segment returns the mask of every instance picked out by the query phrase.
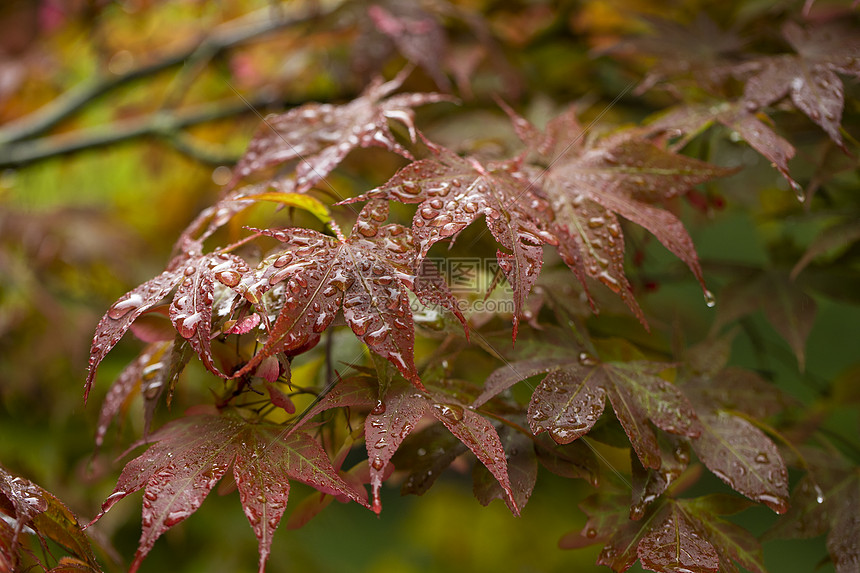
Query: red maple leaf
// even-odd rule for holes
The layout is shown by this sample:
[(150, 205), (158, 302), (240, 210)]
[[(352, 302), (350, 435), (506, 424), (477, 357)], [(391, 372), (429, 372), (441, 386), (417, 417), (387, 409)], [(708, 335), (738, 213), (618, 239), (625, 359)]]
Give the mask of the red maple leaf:
[(96, 521), (119, 500), (136, 491), (144, 489), (141, 539), (130, 570), (135, 572), (160, 535), (195, 512), (220, 478), (232, 467), (244, 511), (259, 541), (260, 558), (259, 569), (262, 573), (269, 554), (273, 535), (285, 510), (290, 489), (289, 480), (298, 480), (324, 493), (343, 495), (367, 507), (366, 492), (356, 489), (339, 477), (323, 449), (308, 434), (298, 433), (285, 436), (282, 427), (248, 423), (239, 418), (228, 415), (192, 415), (170, 422), (151, 436), (152, 446), (144, 453), (126, 464), (112, 493), (103, 504)]
[(363, 208), (348, 238), (334, 238), (309, 229), (293, 228), (260, 231), (284, 243), (284, 248), (268, 256), (239, 286), (250, 301), (259, 302), (266, 291), (277, 287), (283, 291), (282, 306), (263, 347), (235, 376), (240, 376), (252, 371), (268, 356), (302, 347), (329, 327), (341, 307), (347, 323), (353, 331), (369, 348), (395, 365), (405, 377), (423, 389), (414, 362), (414, 328), (407, 289), (412, 290), (423, 304), (439, 304), (454, 313), (465, 326), (465, 321), (441, 276), (430, 269), (428, 261), (416, 268), (415, 251), (409, 229), (397, 224), (382, 225), (388, 214), (387, 203), (375, 200)]
[(397, 142), (388, 125), (388, 119), (395, 119), (406, 125), (413, 142), (416, 136), (412, 108), (429, 103), (452, 100), (449, 96), (430, 93), (418, 93), (391, 95), (403, 82), (406, 74), (401, 74), (385, 84), (379, 79), (374, 80), (360, 97), (346, 104), (340, 105), (310, 103), (279, 115), (269, 116), (258, 129), (235, 168), (231, 188), (241, 179), (255, 172), (294, 160), (300, 161), (295, 169), (295, 192), (306, 191), (324, 179), (343, 159), (352, 150), (358, 147), (382, 147), (411, 159), (413, 155)]

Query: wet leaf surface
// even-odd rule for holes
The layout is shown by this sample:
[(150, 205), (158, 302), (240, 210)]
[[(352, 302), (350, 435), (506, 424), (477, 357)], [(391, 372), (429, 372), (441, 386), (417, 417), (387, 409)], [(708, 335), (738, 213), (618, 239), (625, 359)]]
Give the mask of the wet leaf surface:
[(106, 500), (96, 520), (121, 499), (143, 488), (142, 534), (131, 570), (136, 570), (157, 539), (166, 531), (194, 513), (217, 482), (232, 467), (243, 508), (260, 544), (260, 572), (269, 556), (272, 536), (286, 508), (290, 479), (301, 481), (322, 492), (335, 495), (342, 494), (366, 506), (366, 492), (357, 491), (338, 476), (322, 448), (306, 434), (298, 433), (286, 436), (280, 427), (247, 423), (231, 416), (192, 415), (172, 421), (150, 437), (153, 445), (146, 451), (126, 464), (113, 492)]

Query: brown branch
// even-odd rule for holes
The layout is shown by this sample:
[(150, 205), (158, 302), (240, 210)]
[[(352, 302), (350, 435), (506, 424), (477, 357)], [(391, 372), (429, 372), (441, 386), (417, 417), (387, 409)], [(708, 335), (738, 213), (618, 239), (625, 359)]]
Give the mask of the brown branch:
[[(219, 158), (190, 146), (187, 138), (180, 137), (181, 130), (199, 124), (247, 113), (253, 113), (254, 109), (275, 103), (271, 97), (259, 97), (249, 102), (253, 109), (242, 102), (215, 103), (205, 104), (183, 112), (158, 112), (139, 118), (116, 122), (109, 125), (17, 143), (0, 148), (0, 169), (17, 168), (45, 159), (73, 154), (81, 151), (96, 149), (144, 137), (160, 137), (182, 152), (204, 162), (227, 163), (237, 158), (223, 157)], [(287, 102), (286, 106), (294, 106), (304, 102)]]
[(166, 57), (154, 63), (115, 77), (102, 76), (71, 89), (38, 110), (24, 117), (9, 123), (0, 132), (0, 146), (4, 146), (40, 135), (86, 106), (101, 96), (129, 83), (145, 78), (186, 62), (189, 58), (207, 60), (226, 50), (261, 38), (271, 33), (296, 25), (309, 22), (331, 14), (317, 11), (289, 18), (279, 15), (275, 18), (260, 19), (257, 13), (221, 25), (194, 47)]

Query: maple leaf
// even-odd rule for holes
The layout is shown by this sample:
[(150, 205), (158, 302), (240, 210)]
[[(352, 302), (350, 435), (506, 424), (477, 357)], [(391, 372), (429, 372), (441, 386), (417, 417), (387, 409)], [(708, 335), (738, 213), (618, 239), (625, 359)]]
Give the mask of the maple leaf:
[(714, 495), (689, 499), (662, 499), (639, 520), (628, 520), (625, 515), (627, 508), (624, 494), (609, 492), (599, 492), (586, 499), (579, 507), (590, 517), (583, 530), (565, 535), (559, 543), (564, 548), (576, 548), (598, 543), (605, 544), (598, 558), (598, 564), (606, 565), (620, 573), (630, 568), (639, 559), (645, 569), (660, 572), (737, 572), (736, 561), (753, 573), (765, 573), (760, 546), (754, 536), (738, 526), (719, 518), (717, 515), (735, 513), (749, 506), (750, 502), (730, 496)]
[(719, 386), (721, 377), (717, 375), (710, 379), (702, 379), (684, 386), (686, 393), (696, 406), (700, 435), (690, 442), (696, 454), (709, 470), (735, 490), (751, 499), (765, 504), (778, 513), (784, 513), (788, 508), (788, 476), (785, 463), (777, 447), (761, 430), (746, 419), (723, 410), (723, 404), (713, 401), (713, 396), (700, 390), (705, 386)]
[(404, 81), (406, 74), (402, 73), (393, 80), (383, 83), (381, 79), (374, 80), (360, 97), (346, 104), (340, 105), (310, 103), (278, 115), (269, 116), (258, 129), (235, 168), (233, 179), (228, 185), (230, 189), (241, 179), (255, 172), (290, 161), (300, 160), (295, 169), (295, 193), (304, 192), (323, 180), (352, 150), (358, 147), (382, 147), (410, 159), (412, 154), (397, 142), (388, 125), (388, 119), (395, 119), (405, 125), (413, 142), (416, 137), (412, 108), (431, 103), (454, 100), (442, 94), (418, 93), (391, 95)]
[(647, 506), (655, 502), (682, 473), (687, 467), (690, 459), (689, 444), (681, 439), (668, 436), (658, 436), (658, 443), (661, 459), (660, 469), (645, 468), (634, 455), (631, 455), (631, 463), (632, 503), (630, 509), (630, 518), (635, 520), (640, 519), (645, 513)]
[(809, 246), (804, 254), (792, 269), (789, 278), (793, 281), (812, 261), (828, 252), (845, 248), (860, 240), (860, 224), (853, 216), (843, 222), (827, 228), (818, 235)]
[(647, 421), (668, 432), (691, 437), (698, 436), (699, 431), (696, 427), (696, 414), (684, 395), (673, 385), (659, 377), (659, 373), (673, 365), (642, 361), (620, 362), (601, 362), (585, 352), (572, 352), (566, 357), (542, 359), (538, 358), (510, 363), (492, 373), (485, 383), (484, 391), (472, 404), (477, 407), (521, 380), (540, 374), (546, 374), (534, 391), (528, 408), (528, 422), (535, 436), (547, 430), (556, 443), (564, 444), (572, 442), (590, 431), (602, 413), (607, 396), (638, 457), (646, 468), (660, 469), (662, 461), (656, 436)]
[[(339, 381), (329, 393), (307, 413), (303, 421), (330, 408), (350, 406), (373, 406), (365, 418), (364, 432), (369, 465), (369, 482), (372, 490), (374, 511), (379, 513), (381, 509), (380, 490), (384, 477), (390, 473), (390, 461), (406, 438), (413, 432), (425, 416), (434, 416), (463, 447), (443, 448), (443, 455), (439, 455), (435, 447), (424, 451), (433, 453), (422, 457), (436, 468), (436, 474), (450, 464), (453, 459), (467, 448), (473, 452), (497, 482), (508, 505), (515, 514), (519, 514), (520, 507), (516, 501), (509, 477), (504, 447), (494, 426), (481, 415), (468, 409), (451, 397), (438, 392), (428, 394), (397, 378), (392, 380), (384, 395), (380, 396), (378, 382), (368, 377), (360, 376)], [(456, 452), (452, 457), (444, 453), (446, 449), (450, 452)], [(424, 493), (417, 489), (414, 493)], [(447, 439), (451, 445), (455, 442)]]
[(794, 352), (801, 372), (805, 367), (805, 349), (806, 341), (815, 320), (817, 309), (815, 301), (790, 279), (788, 273), (777, 270), (770, 270), (740, 277), (728, 285), (720, 294), (721, 305), (712, 329), (716, 332), (725, 325), (761, 309), (767, 319), (778, 333), (784, 338)]
[(554, 217), (547, 230), (557, 238), (559, 254), (584, 286), (586, 275), (601, 282), (619, 295), (645, 325), (645, 320), (633, 296), (623, 268), (624, 245), (617, 214), (647, 229), (671, 252), (687, 265), (702, 286), (706, 300), (710, 298), (692, 241), (680, 220), (672, 213), (650, 205), (684, 194), (695, 185), (715, 178), (729, 175), (735, 171), (676, 154), (642, 138), (633, 131), (588, 141), (572, 110), (549, 123), (546, 132), (546, 142), (538, 148), (551, 163), (538, 183), (551, 206)]
[(557, 475), (568, 478), (583, 478), (593, 486), (598, 486), (599, 464), (597, 457), (592, 449), (583, 441), (577, 441), (567, 444), (558, 444), (552, 440), (542, 435), (536, 438), (536, 445), (535, 452), (540, 463), (544, 468)]
[(343, 495), (367, 507), (366, 492), (358, 491), (340, 478), (322, 448), (306, 434), (300, 432), (285, 437), (282, 427), (248, 423), (233, 416), (197, 414), (171, 421), (150, 437), (154, 443), (147, 451), (126, 464), (111, 495), (104, 502), (95, 522), (119, 500), (136, 491), (144, 489), (141, 539), (130, 570), (135, 572), (160, 535), (195, 512), (219, 479), (232, 467), (244, 511), (258, 539), (260, 552), (259, 571), (263, 570), (270, 551), (272, 536), (279, 523), (287, 504), (290, 479), (301, 481), (324, 493)]
[(788, 163), (796, 153), (795, 147), (775, 132), (771, 127), (756, 116), (747, 106), (743, 100), (728, 101), (724, 101), (701, 104), (686, 104), (670, 109), (648, 124), (646, 131), (652, 135), (667, 134), (674, 136), (683, 136), (671, 147), (676, 150), (683, 148), (693, 137), (704, 131), (715, 122), (719, 123), (732, 130), (742, 139), (771, 163), (791, 186), (799, 200), (805, 200), (805, 190), (790, 176)]
[(103, 401), (98, 420), (95, 438), (95, 444), (97, 449), (102, 445), (110, 423), (121, 411), (127, 407), (129, 399), (136, 389), (140, 389), (142, 380), (154, 370), (160, 369), (160, 361), (169, 346), (167, 343), (151, 343), (139, 354), (137, 358), (126, 366), (111, 386)]
[[(420, 204), (413, 218), (413, 232), (419, 252), (418, 259), (423, 259), (434, 244), (455, 235), (484, 214), (490, 233), (509, 252), (497, 251), (497, 257), (501, 268), (514, 291), (515, 314), (513, 336), (516, 340), (519, 317), (525, 304), (525, 300), (539, 273), (542, 263), (542, 244), (555, 239), (538, 228), (538, 210), (549, 208), (546, 202), (528, 191), (527, 183), (519, 172), (510, 170), (511, 164), (507, 163), (485, 166), (474, 160), (463, 159), (444, 147), (426, 142), (435, 157), (414, 162), (399, 171), (385, 185), (354, 198), (341, 202), (345, 204), (372, 199), (383, 199)], [(531, 202), (519, 196), (525, 194)]]
[[(670, 573), (681, 571), (689, 571), (697, 573), (719, 572), (719, 558), (713, 546), (696, 533), (696, 527), (677, 503), (667, 503), (660, 515), (655, 516), (653, 524), (647, 533), (643, 535), (637, 546), (637, 554), (643, 566), (652, 571)], [(603, 553), (600, 562), (605, 558)]]
[(543, 135), (508, 108), (516, 130), (531, 150), (549, 161), (549, 168), (523, 164), (522, 159), (484, 165), (474, 159), (462, 159), (443, 147), (427, 143), (436, 158), (414, 162), (397, 173), (385, 185), (343, 203), (380, 198), (420, 204), (412, 222), (422, 258), (436, 242), (454, 236), (483, 214), (493, 237), (509, 252), (497, 251), (498, 262), (515, 292), (514, 340), (525, 299), (542, 269), (542, 244), (552, 244), (587, 290), (586, 277), (595, 278), (620, 295), (644, 325), (646, 320), (634, 298), (623, 268), (624, 243), (616, 213), (648, 229), (672, 252), (688, 265), (704, 288), (704, 281), (692, 241), (676, 216), (648, 204), (680, 195), (696, 184), (734, 172), (664, 150), (650, 142), (624, 134), (600, 140), (597, 144), (583, 142), (584, 133), (571, 111), (551, 121)]
[(58, 544), (76, 557), (83, 571), (101, 571), (93, 553), (92, 546), (74, 514), (70, 511), (68, 507), (51, 493), (29, 480), (11, 473), (0, 465), (0, 513), (9, 520), (0, 520), (0, 566), (8, 565), (7, 571), (17, 571), (18, 536), (28, 527), (44, 545), (46, 538)]
[(174, 327), (180, 336), (186, 340), (197, 353), (208, 370), (221, 377), (227, 377), (214, 363), (211, 350), (212, 310), (218, 296), (235, 297), (228, 289), (238, 285), (243, 275), (248, 269), (247, 265), (240, 257), (227, 253), (211, 253), (200, 255), (195, 249), (175, 257), (164, 272), (123, 295), (111, 306), (97, 325), (90, 352), (88, 373), (85, 385), (85, 401), (92, 386), (99, 364), (140, 315), (157, 304), (172, 291), (176, 291), (169, 308), (169, 316)]
[(651, 29), (649, 34), (624, 40), (609, 49), (608, 53), (617, 53), (641, 57), (645, 55), (656, 57), (656, 62), (648, 67), (648, 72), (635, 90), (635, 94), (642, 94), (664, 79), (692, 74), (699, 86), (716, 86), (729, 74), (725, 68), (730, 56), (742, 49), (743, 41), (733, 32), (723, 30), (703, 12), (699, 12), (691, 23), (686, 23), (655, 17), (641, 16)]
[(791, 507), (763, 537), (764, 541), (779, 538), (810, 538), (826, 534), (827, 549), (838, 573), (854, 572), (860, 559), (857, 541), (860, 536), (860, 525), (857, 518), (860, 513), (860, 472), (854, 462), (839, 455), (835, 456), (813, 450), (805, 452), (810, 470), (792, 490)]
[(264, 292), (282, 283), (284, 296), (282, 307), (263, 347), (235, 376), (241, 376), (254, 370), (267, 356), (301, 347), (328, 328), (340, 307), (350, 328), (371, 350), (390, 361), (413, 384), (422, 387), (414, 362), (414, 330), (407, 289), (412, 290), (423, 304), (438, 304), (454, 313), (465, 327), (465, 321), (441, 276), (431, 271), (428, 263), (415, 269), (415, 251), (409, 230), (397, 224), (382, 225), (389, 213), (386, 202), (374, 201), (364, 207), (358, 217), (349, 238), (334, 238), (308, 229), (294, 228), (260, 231), (285, 243), (285, 248), (267, 257), (239, 286), (250, 301), (259, 302)]
[[(386, 4), (385, 8), (379, 4), (372, 4), (367, 11), (377, 30), (392, 40), (400, 53), (409, 61), (424, 68), (439, 88), (446, 91), (450, 89), (450, 83), (440, 67), (440, 62), (444, 60), (446, 48), (446, 39), (445, 32), (435, 16), (425, 11), (417, 4), (395, 2)], [(371, 37), (364, 40), (366, 42), (378, 39)]]
[[(499, 432), (500, 439), (504, 447), (511, 490), (518, 508), (523, 508), (532, 494), (538, 475), (538, 458), (535, 450), (535, 446), (528, 434), (508, 426), (503, 426)], [(503, 486), (485, 466), (476, 464), (473, 469), (473, 492), (477, 499), (486, 506), (494, 499), (501, 499), (507, 502), (509, 497)]]
[[(750, 109), (757, 109), (771, 104), (788, 95), (795, 106), (821, 127), (836, 144), (845, 149), (840, 130), (841, 119), (844, 105), (844, 88), (838, 73), (860, 77), (860, 31), (846, 20), (802, 28), (792, 21), (784, 25), (782, 34), (798, 55), (783, 55), (764, 58), (757, 62), (755, 75), (748, 79), (745, 87), (744, 100)], [(741, 70), (750, 69), (750, 64), (744, 64)]]

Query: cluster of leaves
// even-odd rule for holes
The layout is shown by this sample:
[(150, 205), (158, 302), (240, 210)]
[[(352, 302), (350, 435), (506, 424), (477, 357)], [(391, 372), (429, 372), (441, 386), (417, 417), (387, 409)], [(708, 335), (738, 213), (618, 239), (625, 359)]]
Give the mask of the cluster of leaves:
[[(583, 124), (577, 105), (568, 106), (540, 129), (500, 99), (496, 103), (521, 143), (509, 152), (457, 149), (418, 129), (415, 108), (452, 105), (458, 100), (443, 93), (399, 93), (413, 68), (386, 82), (375, 78), (359, 97), (343, 105), (309, 103), (265, 119), (236, 164), (217, 204), (203, 210), (179, 237), (165, 271), (121, 296), (99, 321), (91, 347), (85, 396), (90, 394), (99, 365), (129, 330), (147, 345), (113, 382), (102, 405), (95, 439), (99, 447), (136, 394), (143, 396), (146, 451), (127, 463), (93, 524), (122, 498), (143, 489), (142, 535), (130, 569), (136, 570), (161, 535), (193, 514), (220, 479), (234, 484), (259, 545), (259, 570), (264, 570), (294, 479), (316, 490), (289, 519), (289, 526), (300, 526), (334, 499), (357, 502), (380, 514), (385, 480), (402, 481), (402, 492), (421, 494), (462, 454), (474, 454), (473, 491), (483, 505), (499, 498), (518, 515), (533, 493), (540, 469), (600, 487), (580, 505), (589, 522), (560, 541), (568, 549), (603, 543), (598, 562), (621, 573), (638, 561), (652, 571), (766, 571), (759, 538), (725, 517), (760, 503), (783, 516), (765, 537), (827, 535), (827, 550), (838, 572), (855, 571), (859, 562), (857, 463), (830, 443), (818, 420), (801, 417), (794, 401), (761, 373), (730, 366), (731, 325), (745, 322), (759, 307), (805, 369), (805, 344), (817, 312), (815, 301), (798, 277), (815, 276), (824, 296), (833, 293), (826, 267), (811, 264), (821, 255), (860, 239), (855, 222), (846, 213), (799, 257), (779, 259), (769, 268), (717, 267), (726, 281), (710, 335), (695, 347), (654, 342), (665, 325), (647, 314), (624, 251), (643, 228), (690, 270), (710, 308), (716, 303), (682, 216), (681, 197), (700, 207), (701, 185), (740, 171), (694, 157), (710, 125), (723, 125), (714, 138), (745, 143), (772, 164), (809, 210), (840, 170), (824, 168), (801, 178), (788, 165), (798, 151), (777, 126), (797, 119), (782, 105), (791, 103), (827, 135), (821, 146), (847, 153), (854, 140), (842, 123), (846, 89), (840, 76), (860, 77), (860, 36), (856, 22), (786, 22), (781, 33), (792, 53), (757, 53), (703, 17), (691, 27), (652, 19), (655, 35), (625, 40), (614, 52), (659, 57), (637, 92), (663, 87), (680, 103), (634, 125)], [(511, 339), (496, 332), (503, 321), (466, 312), (429, 255), (436, 243), (483, 245), (483, 231), (472, 226), (482, 215), (494, 243), (498, 283), (506, 281), (512, 292)], [(441, 15), (382, 2), (368, 7), (362, 48), (383, 36), (443, 91), (451, 89), (450, 74), (465, 97), (468, 74), (427, 55), (445, 36)], [(2, 557), (14, 568), (17, 537), (27, 523), (70, 550), (80, 568), (98, 568), (90, 553), (51, 535), (37, 519), (50, 508), (39, 488), (3, 488), (15, 525), (4, 528)], [(212, 404), (199, 405), (150, 433), (154, 414), (164, 395), (169, 404), (183, 371), (195, 355), (219, 385)], [(351, 153), (399, 154), (406, 164), (372, 190), (344, 198), (337, 183)], [(267, 202), (313, 215), (317, 227), (244, 225), (256, 205)], [(640, 324), (607, 336), (594, 317), (619, 299)], [(333, 361), (334, 329), (347, 325), (368, 352), (345, 364)], [(489, 55), (498, 55), (483, 22), (452, 7), (444, 16), (468, 23)], [(630, 450), (629, 472), (606, 473), (600, 462), (612, 447)], [(451, 366), (473, 360), (493, 362), (480, 379), (459, 377)], [(736, 493), (685, 494), (711, 474)], [(309, 356), (326, 364), (319, 376), (293, 375)], [(415, 205), (410, 226), (396, 221), (404, 206)], [(345, 468), (363, 441), (366, 458)], [(434, 350), (425, 357), (415, 346), (436, 339)], [(212, 247), (231, 230), (234, 239)], [(353, 224), (346, 236), (337, 220)]]

